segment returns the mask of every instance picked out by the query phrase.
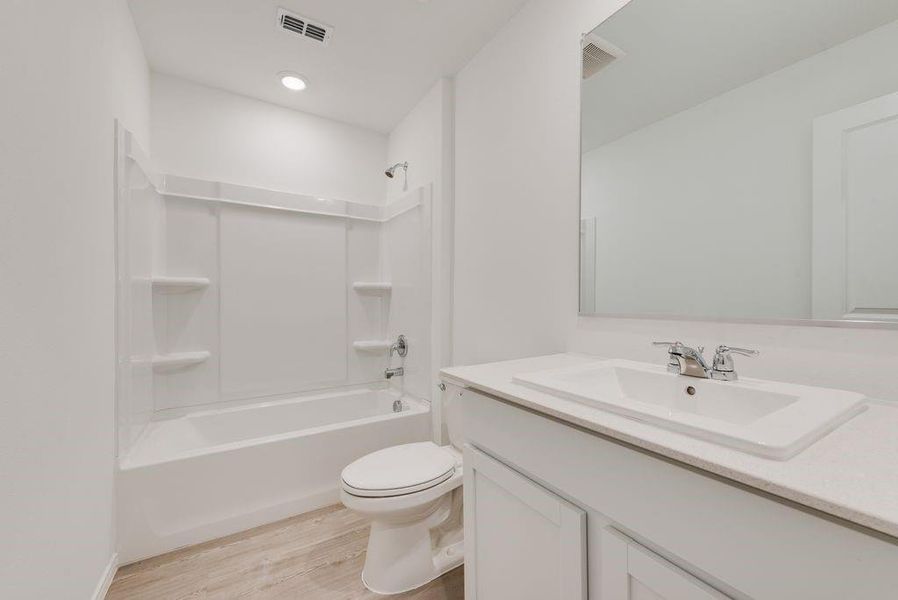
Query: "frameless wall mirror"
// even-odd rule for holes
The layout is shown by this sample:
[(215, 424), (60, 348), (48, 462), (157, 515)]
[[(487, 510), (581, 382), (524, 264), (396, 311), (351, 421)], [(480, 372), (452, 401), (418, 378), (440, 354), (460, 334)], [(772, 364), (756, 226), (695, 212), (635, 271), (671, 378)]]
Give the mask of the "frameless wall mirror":
[(634, 0), (583, 38), (580, 296), (581, 314), (733, 320), (796, 320), (898, 323), (898, 2), (891, 0)]

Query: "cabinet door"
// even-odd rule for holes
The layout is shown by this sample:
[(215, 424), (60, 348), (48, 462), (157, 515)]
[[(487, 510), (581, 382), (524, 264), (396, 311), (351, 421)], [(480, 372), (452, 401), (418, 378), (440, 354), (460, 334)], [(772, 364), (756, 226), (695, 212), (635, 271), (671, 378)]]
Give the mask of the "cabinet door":
[(607, 528), (603, 531), (601, 547), (601, 600), (721, 600), (727, 597), (671, 563), (625, 536), (613, 528)]
[(465, 600), (585, 600), (587, 595), (586, 576), (586, 517), (583, 511), (501, 463), (474, 448), (466, 447), (464, 459), (465, 529)]

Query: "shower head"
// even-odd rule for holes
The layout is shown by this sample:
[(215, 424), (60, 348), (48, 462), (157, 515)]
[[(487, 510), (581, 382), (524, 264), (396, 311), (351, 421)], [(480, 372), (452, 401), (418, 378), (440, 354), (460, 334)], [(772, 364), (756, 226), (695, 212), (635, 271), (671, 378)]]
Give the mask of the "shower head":
[(408, 166), (408, 162), (401, 162), (403, 163), (398, 163), (392, 166), (385, 171), (385, 175), (389, 178), (394, 178), (396, 169), (401, 168), (407, 172)]

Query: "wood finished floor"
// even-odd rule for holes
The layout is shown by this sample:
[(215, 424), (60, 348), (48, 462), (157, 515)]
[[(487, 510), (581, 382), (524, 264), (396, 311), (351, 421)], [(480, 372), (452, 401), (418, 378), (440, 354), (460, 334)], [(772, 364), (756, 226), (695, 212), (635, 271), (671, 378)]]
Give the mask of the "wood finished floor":
[(293, 599), (312, 600), (400, 599), (405, 600), (463, 600), (463, 567), (457, 568), (418, 590), (397, 596), (383, 597), (366, 590), (360, 580), (368, 537), (368, 527), (364, 520), (341, 506), (334, 506), (122, 567), (116, 574), (105, 600)]

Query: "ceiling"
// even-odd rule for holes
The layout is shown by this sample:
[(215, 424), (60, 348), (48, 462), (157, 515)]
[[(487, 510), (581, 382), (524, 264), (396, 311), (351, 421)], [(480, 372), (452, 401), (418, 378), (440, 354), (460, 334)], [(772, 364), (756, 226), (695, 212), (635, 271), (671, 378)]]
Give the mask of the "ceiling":
[(857, 36), (898, 18), (898, 2), (894, 0), (676, 0), (634, 0), (592, 32), (626, 53), (583, 83), (583, 150), (587, 151)]
[[(389, 132), (441, 76), (455, 75), (527, 0), (128, 0), (150, 67), (155, 71), (382, 132)], [(279, 6), (335, 28), (328, 46), (285, 33), (275, 26)], [(292, 93), (282, 87), (277, 74), (283, 71), (297, 71), (309, 80), (309, 89)]]

